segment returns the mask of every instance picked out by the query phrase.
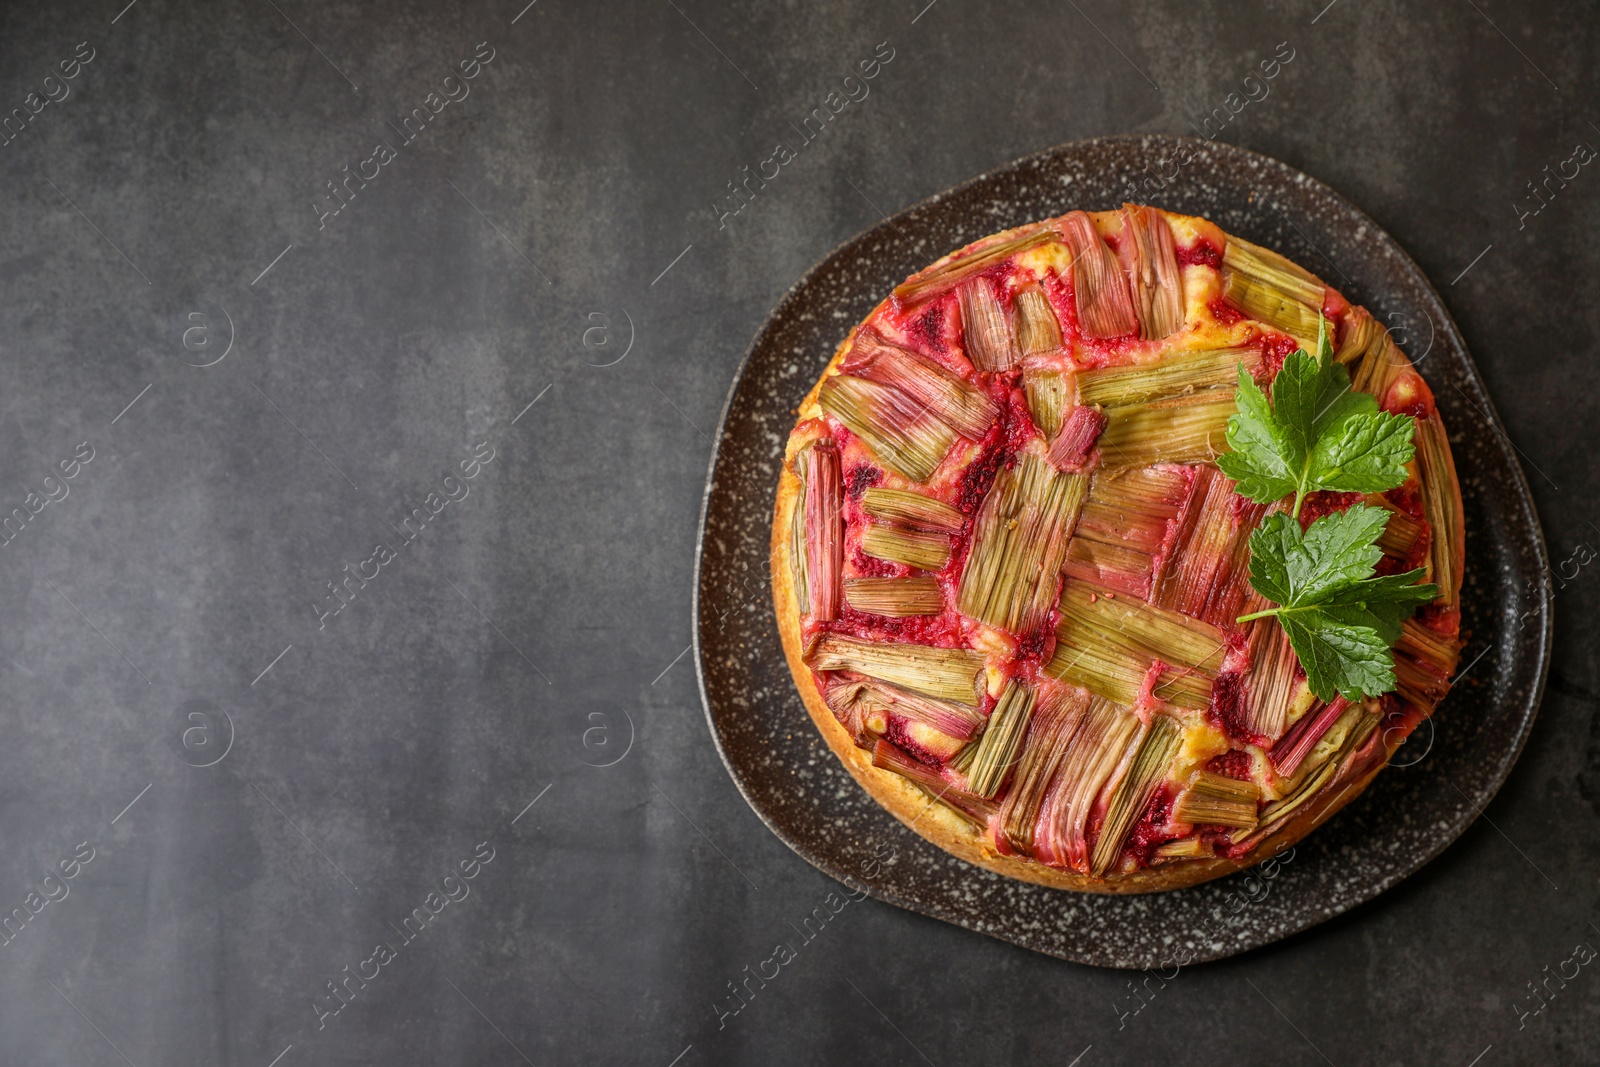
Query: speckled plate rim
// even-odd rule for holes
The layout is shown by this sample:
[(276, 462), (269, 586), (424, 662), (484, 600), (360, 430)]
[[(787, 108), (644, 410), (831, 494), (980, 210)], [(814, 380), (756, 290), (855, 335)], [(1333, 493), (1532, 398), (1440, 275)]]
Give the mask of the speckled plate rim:
[[(1272, 157), (1228, 144), (1183, 135), (1105, 135), (1063, 143), (1018, 159), (928, 197), (839, 243), (800, 277), (774, 306), (744, 353), (721, 408), (700, 509), (691, 606), (696, 678), (713, 743), (736, 787), (761, 821), (794, 852), (826, 874), (890, 904), (1058, 958), (1098, 966), (1136, 969), (1166, 964), (1175, 957), (1075, 945), (1067, 950), (1015, 931), (987, 926), (916, 893), (904, 892), (890, 880), (852, 869), (791, 834), (766, 808), (729, 749), (708, 687), (704, 622), (707, 533), (729, 423), (741, 386), (776, 323), (781, 322), (834, 261), (859, 246), (916, 224), (914, 216), (940, 203), (980, 189), (1026, 169), (1106, 148), (1135, 149), (1149, 153), (1152, 163), (1169, 157), (1179, 148), (1274, 171), (1286, 182), (1301, 185), (1374, 233), (1388, 255), (1395, 257), (1425, 298), (1436, 341), (1443, 335), (1446, 352), (1477, 395), (1467, 398), (1494, 432), (1494, 447), (1511, 487), (1534, 565), (1521, 567), (1521, 578), (1539, 593), (1533, 634), (1518, 638), (1497, 634), (1484, 653), (1498, 643), (1535, 656), (1532, 682), (1520, 704), (1515, 731), (1488, 775), (1450, 822), (1438, 824), (1409, 859), (1320, 905), (1312, 904), (1265, 931), (1240, 930), (1226, 940), (1202, 941), (1185, 956), (1185, 965), (1227, 958), (1292, 936), (1373, 900), (1438, 857), (1474, 823), (1505, 782), (1530, 736), (1545, 689), (1553, 637), (1552, 587), (1547, 546), (1527, 478), (1515, 456), (1488, 391), (1455, 322), (1430, 279), (1387, 231), (1331, 187)], [(1070, 897), (1091, 907), (1103, 902), (1147, 902), (1167, 896), (1215, 890), (1243, 880), (1245, 899), (1256, 902), (1249, 871), (1189, 889), (1134, 897), (1108, 897), (1028, 885), (1027, 891)], [(1012, 881), (949, 857), (956, 869), (950, 878)], [(872, 803), (887, 832), (902, 829), (888, 812)], [(770, 524), (770, 503), (762, 497), (761, 529)], [(805, 731), (815, 731), (801, 707), (796, 724)], [(1344, 812), (1300, 844), (1327, 833)], [(942, 851), (906, 830), (916, 843), (937, 853)], [(995, 231), (1032, 220), (1022, 219), (991, 227)], [(926, 262), (958, 246), (939, 247)], [(1519, 633), (1526, 631), (1530, 613), (1523, 613)], [(775, 450), (781, 462), (782, 439)], [(1467, 471), (1460, 472), (1465, 491)]]

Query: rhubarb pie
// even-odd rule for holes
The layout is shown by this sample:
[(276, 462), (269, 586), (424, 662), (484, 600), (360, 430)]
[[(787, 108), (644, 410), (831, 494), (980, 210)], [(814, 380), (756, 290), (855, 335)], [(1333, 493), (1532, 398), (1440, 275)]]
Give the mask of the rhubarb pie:
[[(1301, 838), (1359, 794), (1445, 694), (1458, 661), (1464, 515), (1449, 445), (1430, 391), (1378, 320), (1299, 265), (1197, 218), (1130, 204), (1118, 211), (1072, 213), (975, 241), (907, 279), (851, 331), (802, 405), (787, 444), (770, 543), (776, 614), (789, 665), (813, 721), (854, 778), (914, 831), (962, 859), (1019, 879), (1082, 891), (1143, 892), (1187, 886), (1257, 863)], [(1267, 389), (1292, 353), (1318, 353), (1320, 326), (1328, 332), (1322, 350), (1381, 411), (1415, 419), (1403, 484), (1379, 493), (1314, 492), (1293, 504), (1301, 523), (1363, 505), (1380, 509), (1376, 575), (1421, 574), (1439, 595), (1394, 629), (1391, 691), (1321, 699), (1251, 576), (1251, 533), (1288, 505), (1246, 498), (1217, 464), (1248, 383)]]

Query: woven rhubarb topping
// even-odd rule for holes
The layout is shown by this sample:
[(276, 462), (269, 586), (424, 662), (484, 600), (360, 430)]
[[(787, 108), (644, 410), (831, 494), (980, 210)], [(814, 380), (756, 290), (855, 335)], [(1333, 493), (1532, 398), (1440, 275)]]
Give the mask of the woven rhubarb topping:
[[(801, 414), (789, 448), (790, 509), (775, 528), (774, 557), (791, 584), (799, 654), (822, 701), (877, 775), (891, 776), (968, 829), (990, 854), (1027, 858), (1086, 879), (1112, 879), (1146, 867), (1239, 858), (1304, 813), (1329, 807), (1368, 776), (1445, 695), (1459, 663), (1464, 524), (1447, 433), (1426, 386), (1377, 319), (1277, 252), (1222, 234), (1211, 224), (1131, 203), (1118, 212), (1076, 212), (975, 243), (912, 277), (859, 326)], [(1312, 690), (1291, 640), (1298, 624), (1253, 584), (1253, 537), (1350, 510), (1376, 539), (1366, 550), (1387, 581), (1435, 583), (1437, 600), (1390, 631), (1394, 688), (1380, 698)], [(1230, 420), (1267, 393), (1296, 348), (1316, 353), (1325, 313), (1329, 359), (1388, 414), (1414, 417), (1415, 459), (1380, 485), (1268, 499), (1230, 456)]]

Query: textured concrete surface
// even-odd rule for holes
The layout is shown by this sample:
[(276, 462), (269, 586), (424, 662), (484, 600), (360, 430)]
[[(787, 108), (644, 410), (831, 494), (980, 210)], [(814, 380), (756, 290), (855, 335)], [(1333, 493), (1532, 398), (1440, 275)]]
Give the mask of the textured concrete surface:
[[(925, 1063), (1496, 1064), (1592, 1061), (1600, 1036), (1600, 982), (1583, 941), (1600, 948), (1600, 665), (1595, 652), (1594, 400), (1600, 175), (1584, 159), (1599, 143), (1592, 6), (1452, 4), (1074, 5), (907, 0), (871, 5), (519, 2), (467, 5), (75, 0), (0, 12), (0, 108), (17, 109), (0, 152), (0, 515), (22, 510), (0, 555), (0, 912), (17, 910), (0, 951), (0, 1060), (17, 1063)], [(1217, 107), (1212, 133), (1300, 166), (1348, 195), (1399, 238), (1446, 295), (1528, 466), (1558, 570), (1556, 662), (1540, 723), (1517, 771), (1480, 823), (1423, 873), (1353, 914), (1268, 949), (1159, 980), (1062, 964), (879, 904), (850, 903), (735, 1015), (728, 996), (835, 886), (766, 832), (726, 777), (707, 734), (687, 650), (695, 528), (714, 420), (745, 345), (783, 290), (834, 244), (887, 213), (1042, 145), (1117, 130), (1191, 132)], [(734, 216), (727, 189), (874, 53), (892, 55), (843, 113)], [(1246, 77), (1287, 48), (1266, 96)]]

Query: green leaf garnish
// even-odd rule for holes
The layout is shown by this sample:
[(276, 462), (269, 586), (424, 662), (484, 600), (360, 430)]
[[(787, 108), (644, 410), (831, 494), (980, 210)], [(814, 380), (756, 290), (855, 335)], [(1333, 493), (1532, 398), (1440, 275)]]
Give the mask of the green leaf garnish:
[(1417, 584), (1425, 570), (1382, 577), (1374, 573), (1382, 554), (1376, 543), (1389, 521), (1387, 510), (1362, 504), (1320, 517), (1303, 531), (1298, 517), (1306, 496), (1313, 491), (1378, 492), (1404, 484), (1413, 451), (1413, 418), (1380, 412), (1375, 398), (1352, 390), (1347, 370), (1333, 359), (1325, 321), (1320, 322), (1317, 357), (1298, 350), (1287, 358), (1272, 385), (1271, 404), (1241, 365), (1237, 413), (1230, 421), (1226, 439), (1233, 450), (1217, 458), (1220, 469), (1237, 483), (1237, 492), (1263, 504), (1294, 495), (1292, 511), (1269, 514), (1250, 539), (1250, 577), (1253, 588), (1277, 607), (1241, 617), (1239, 622), (1276, 615), (1307, 676), (1308, 685), (1320, 700), (1330, 701), (1336, 693), (1352, 700), (1388, 692), (1396, 686), (1391, 648), (1406, 618), (1438, 595), (1438, 586)]
[(1336, 692), (1351, 700), (1390, 691), (1395, 685), (1391, 645), (1398, 639), (1404, 618), (1439, 595), (1437, 586), (1415, 584), (1426, 573), (1421, 568), (1402, 574), (1377, 577), (1372, 571), (1381, 554), (1375, 542), (1389, 520), (1386, 510), (1360, 503), (1343, 512), (1322, 516), (1302, 534), (1298, 520), (1283, 512), (1269, 515), (1250, 538), (1252, 586), (1278, 607), (1242, 617), (1240, 621), (1276, 615), (1307, 674), (1308, 685), (1320, 700), (1331, 700)]
[(1348, 370), (1334, 360), (1325, 320), (1320, 320), (1317, 357), (1300, 350), (1289, 355), (1272, 383), (1271, 404), (1244, 367), (1239, 367), (1238, 413), (1230, 419), (1226, 440), (1232, 450), (1217, 458), (1221, 470), (1237, 483), (1237, 491), (1260, 504), (1294, 495), (1293, 514), (1298, 515), (1305, 496), (1312, 491), (1377, 492), (1403, 484), (1414, 451), (1412, 418), (1382, 412), (1373, 396), (1352, 390)]

